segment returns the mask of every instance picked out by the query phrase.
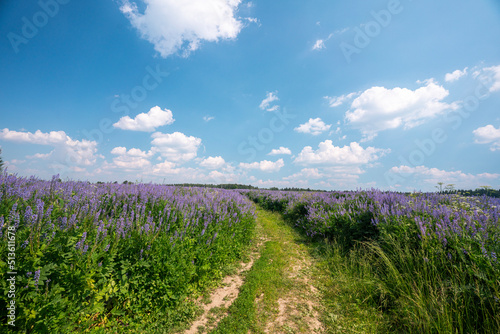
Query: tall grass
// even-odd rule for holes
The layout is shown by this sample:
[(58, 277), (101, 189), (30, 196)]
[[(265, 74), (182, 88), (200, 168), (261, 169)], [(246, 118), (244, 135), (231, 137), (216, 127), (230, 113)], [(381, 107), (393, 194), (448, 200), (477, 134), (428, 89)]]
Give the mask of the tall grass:
[[(448, 195), (420, 194), (406, 195), (372, 190), (367, 192), (341, 192), (315, 194), (256, 192), (248, 194), (256, 202), (278, 210), (284, 206), (282, 212), (292, 224), (312, 239), (326, 239), (328, 261), (334, 283), (333, 287), (338, 290), (331, 298), (342, 302), (351, 317), (358, 317), (366, 332), (467, 333), (500, 333), (500, 265), (495, 257), (499, 250), (500, 222), (497, 200), (486, 198), (466, 198)], [(372, 322), (363, 321), (362, 315), (371, 312)]]
[[(125, 328), (130, 331), (143, 332), (156, 326), (165, 332), (193, 316), (195, 312), (193, 297), (224, 275), (223, 268), (238, 260), (252, 235), (255, 221), (253, 209), (249, 201), (238, 193), (226, 190), (173, 187), (149, 184), (136, 185), (94, 184), (83, 182), (58, 182), (55, 177), (52, 182), (3, 174), (0, 179), (0, 332), (21, 331), (29, 333), (112, 332)], [(15, 326), (8, 325), (7, 306), (15, 301)], [(7, 279), (14, 275), (7, 272), (15, 272), (15, 297), (8, 297), (9, 285)], [(15, 247), (8, 247), (8, 240), (15, 234)], [(8, 257), (13, 257), (16, 263), (10, 268), (7, 262)]]

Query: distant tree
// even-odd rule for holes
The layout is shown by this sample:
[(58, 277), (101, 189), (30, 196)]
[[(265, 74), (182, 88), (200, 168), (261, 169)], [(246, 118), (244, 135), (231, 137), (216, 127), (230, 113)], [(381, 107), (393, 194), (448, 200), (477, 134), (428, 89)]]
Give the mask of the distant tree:
[(445, 190), (449, 192), (453, 192), (455, 190), (454, 185), (455, 184), (448, 184), (447, 186), (446, 184)]
[[(4, 169), (4, 163), (2, 158), (0, 155), (0, 173), (2, 173)], [(2, 153), (2, 149), (0, 147), (0, 154)]]
[(485, 185), (483, 186), (478, 187), (481, 188), (483, 191), (484, 189), (484, 194), (488, 195), (490, 194), (490, 190), (493, 188), (490, 186)]
[(443, 192), (443, 188), (444, 182), (439, 182), (438, 183), (437, 182), (438, 186), (434, 186), (439, 190), (440, 193)]

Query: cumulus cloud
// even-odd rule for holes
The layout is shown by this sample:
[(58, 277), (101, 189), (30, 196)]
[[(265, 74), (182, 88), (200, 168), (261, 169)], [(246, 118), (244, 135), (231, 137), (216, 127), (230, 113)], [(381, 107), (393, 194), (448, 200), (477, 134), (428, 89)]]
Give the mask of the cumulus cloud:
[(241, 163), (239, 164), (240, 168), (245, 169), (256, 169), (265, 172), (278, 172), (284, 165), (284, 163), (283, 159), (280, 159), (275, 162), (264, 160), (260, 162), (248, 163)]
[(156, 128), (166, 125), (172, 124), (175, 121), (173, 117), (172, 111), (167, 109), (163, 110), (158, 106), (154, 106), (156, 107), (151, 108), (149, 112), (145, 113), (139, 113), (133, 120), (128, 116), (123, 117), (116, 123), (112, 125), (116, 128), (119, 128), (125, 130), (137, 131), (152, 132), (156, 130)]
[(186, 169), (182, 168), (176, 168), (176, 164), (172, 162), (166, 161), (163, 162), (155, 165), (154, 165), (152, 169), (152, 174), (163, 175), (176, 175), (186, 171)]
[(218, 157), (209, 157), (201, 161), (199, 165), (206, 168), (211, 169), (219, 169), (225, 166), (226, 162), (225, 161), (221, 156), (216, 156)]
[(325, 45), (323, 40), (322, 39), (318, 39), (315, 43), (312, 49), (315, 50), (320, 50), (325, 48)]
[(329, 103), (330, 107), (336, 107), (340, 106), (346, 102), (351, 100), (354, 97), (360, 93), (353, 92), (353, 93), (346, 94), (336, 97), (338, 96), (333, 97), (325, 96), (325, 99), (329, 100)]
[(299, 172), (283, 178), (283, 180), (288, 180), (292, 181), (297, 180), (302, 180), (319, 179), (325, 177), (325, 174), (321, 173), (318, 169), (319, 168), (304, 168)]
[(279, 100), (279, 98), (277, 96), (278, 91), (276, 91), (274, 92), (267, 93), (266, 97), (261, 103), (259, 107), (260, 109), (270, 111), (275, 111), (279, 109), (279, 106), (277, 105), (270, 106), (275, 101)]
[(294, 129), (296, 132), (312, 134), (313, 135), (318, 135), (324, 132), (330, 130), (331, 126), (324, 123), (321, 119), (322, 118), (316, 118), (314, 119), (310, 118), (308, 122), (305, 123)]
[(212, 116), (207, 116), (209, 115), (205, 116), (204, 115), (203, 120), (206, 122), (208, 122), (216, 118)]
[(111, 150), (111, 154), (116, 155), (113, 159), (113, 165), (106, 166), (109, 168), (113, 168), (117, 167), (126, 170), (143, 169), (149, 167), (151, 164), (147, 158), (151, 157), (154, 154), (151, 152), (145, 152), (139, 149), (135, 148), (128, 150), (124, 147), (116, 147)]
[(46, 159), (50, 158), (53, 163), (64, 166), (89, 166), (95, 164), (97, 157), (97, 142), (86, 140), (75, 140), (70, 137), (63, 131), (52, 131), (47, 133), (37, 130), (35, 133), (19, 131), (15, 131), (5, 128), (0, 133), (0, 139), (17, 142), (43, 145), (53, 147), (53, 151), (47, 154), (35, 154), (30, 158)]
[(481, 127), (473, 131), (473, 132), (475, 138), (475, 142), (479, 144), (491, 144), (490, 149), (492, 151), (500, 150), (500, 128), (498, 129), (491, 125), (486, 125), (488, 126)]
[(107, 165), (106, 168), (120, 168), (125, 170), (129, 170), (144, 169), (150, 167), (151, 165), (149, 158), (155, 154), (152, 151), (146, 152), (136, 148), (133, 148), (127, 151), (126, 147), (116, 147), (111, 150), (111, 154), (117, 156), (113, 158), (113, 165)]
[(215, 42), (223, 40), (236, 38), (243, 26), (242, 22), (238, 20), (235, 14), (241, 1), (237, 0), (143, 0), (145, 8), (142, 14), (136, 3), (124, 0), (120, 10), (129, 20), (134, 28), (138, 30), (143, 38), (153, 44), (155, 49), (163, 58), (181, 51), (185, 57), (191, 52), (199, 48), (201, 41)]
[(453, 82), (458, 80), (462, 77), (467, 74), (468, 68), (467, 66), (464, 70), (455, 70), (455, 71), (451, 73), (447, 73), (445, 76), (445, 81), (448, 82)]
[(289, 148), (281, 147), (278, 149), (272, 149), (270, 153), (267, 154), (269, 155), (290, 155), (292, 154), (290, 149)]
[(455, 188), (470, 189), (478, 188), (480, 186), (490, 184), (491, 182), (498, 181), (500, 174), (494, 173), (485, 173), (477, 174), (465, 173), (461, 171), (446, 171), (435, 168), (431, 168), (424, 166), (411, 167), (409, 166), (404, 165), (396, 167), (392, 167), (390, 171), (400, 175), (411, 176), (420, 181), (420, 180), (430, 185), (435, 185), (439, 182), (443, 182), (446, 184), (454, 184)]
[(492, 77), (489, 79), (493, 82), (492, 83), (490, 87), (490, 92), (493, 92), (500, 91), (500, 65), (496, 65), (498, 66), (487, 67), (483, 69), (487, 76)]
[(111, 150), (111, 154), (116, 155), (126, 155), (134, 157), (143, 157), (141, 158), (151, 157), (153, 154), (153, 152), (146, 152), (136, 148), (133, 148), (127, 151), (128, 150), (124, 147), (116, 147)]
[(303, 147), (303, 149), (295, 159), (293, 163), (304, 165), (355, 165), (366, 164), (377, 160), (391, 151), (388, 149), (380, 149), (372, 147), (362, 148), (357, 142), (353, 142), (348, 146), (340, 147), (334, 146), (331, 140), (326, 140), (323, 142), (319, 143), (317, 151), (310, 146)]
[(187, 136), (184, 134), (179, 132), (175, 132), (171, 134), (165, 134), (160, 132), (152, 133), (153, 142), (152, 143), (153, 146), (152, 151), (161, 154), (161, 156), (172, 162), (185, 162), (191, 160), (197, 156), (197, 151), (201, 144), (201, 139), (193, 136)]
[(449, 91), (437, 84), (432, 79), (426, 81), (426, 85), (415, 90), (397, 87), (392, 89), (388, 89), (384, 87), (372, 87), (362, 93), (352, 102), (350, 110), (346, 112), (345, 117), (346, 121), (354, 127), (360, 130), (368, 140), (373, 138), (381, 131), (403, 127), (407, 129), (417, 126), (449, 110), (455, 110), (459, 106), (455, 103), (449, 104), (442, 101), (449, 95)]

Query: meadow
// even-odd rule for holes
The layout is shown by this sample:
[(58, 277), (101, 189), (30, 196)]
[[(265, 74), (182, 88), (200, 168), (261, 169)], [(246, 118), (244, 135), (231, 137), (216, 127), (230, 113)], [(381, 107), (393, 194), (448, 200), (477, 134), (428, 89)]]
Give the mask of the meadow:
[[(256, 221), (255, 202), (260, 208), (281, 214), (287, 222), (318, 247), (327, 264), (329, 277), (337, 282), (334, 291), (324, 300), (327, 310), (353, 299), (361, 308), (370, 307), (382, 315), (384, 332), (459, 333), (496, 333), (500, 325), (500, 264), (497, 259), (500, 248), (500, 199), (486, 196), (467, 197), (456, 194), (421, 193), (406, 194), (373, 190), (318, 192), (239, 190), (147, 184), (125, 184), (60, 181), (56, 176), (50, 181), (5, 174), (0, 176), (0, 312), (2, 332), (44, 333), (49, 332), (171, 332), (195, 318), (197, 310), (194, 300), (226, 275), (226, 268), (241, 260), (253, 238)], [(326, 329), (335, 328), (337, 320), (322, 317)], [(8, 325), (13, 313), (15, 326)], [(350, 316), (352, 322), (366, 320)]]
[[(176, 187), (147, 184), (92, 184), (85, 182), (62, 182), (56, 177), (49, 181), (4, 174), (0, 176), (0, 286), (2, 291), (0, 301), (2, 332), (19, 331), (30, 333), (63, 333), (120, 329), (132, 332), (144, 330), (170, 329), (192, 317), (195, 310), (189, 299), (224, 275), (224, 267), (236, 261), (251, 238), (255, 220), (254, 209), (249, 200), (238, 192), (227, 190)], [(13, 319), (7, 317), (11, 300), (15, 300), (15, 327), (7, 324)], [(15, 276), (15, 297), (9, 294), (11, 276)], [(15, 247), (11, 249), (8, 240), (13, 238)]]
[(405, 194), (372, 190), (368, 191), (315, 193), (263, 191), (251, 191), (246, 194), (263, 208), (282, 213), (286, 219), (310, 239), (322, 242), (332, 278), (343, 284), (332, 299), (356, 300), (357, 307), (370, 306), (381, 313), (387, 322), (385, 330), (393, 332), (444, 333), (497, 333), (500, 326), (500, 264), (497, 259), (500, 248), (500, 199), (488, 197), (465, 197), (454, 194), (421, 193)]

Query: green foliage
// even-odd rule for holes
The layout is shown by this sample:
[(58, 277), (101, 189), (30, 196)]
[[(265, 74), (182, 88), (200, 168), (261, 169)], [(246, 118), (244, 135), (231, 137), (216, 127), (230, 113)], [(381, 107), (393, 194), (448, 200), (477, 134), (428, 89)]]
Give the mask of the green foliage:
[[(457, 196), (435, 195), (443, 197), (435, 205), (436, 210), (444, 210), (449, 215), (458, 212), (467, 219), (454, 219), (453, 233), (442, 234), (443, 219), (435, 215), (390, 215), (388, 209), (385, 214), (376, 216), (375, 196), (368, 198), (364, 192), (350, 193), (334, 193), (329, 196), (346, 199), (341, 201), (323, 201), (321, 196), (288, 195), (266, 192), (249, 192), (248, 196), (259, 205), (282, 213), (287, 221), (314, 240), (325, 240), (331, 256), (329, 263), (335, 292), (329, 305), (332, 316), (323, 320), (332, 327), (343, 328), (348, 318), (359, 319), (365, 332), (456, 333), (497, 333), (500, 326), (500, 265), (496, 257), (500, 250), (499, 240), (500, 228), (498, 220), (488, 224), (475, 222), (473, 217), (482, 217), (478, 213), (486, 199), (464, 199)], [(416, 194), (411, 196), (404, 205), (412, 205), (412, 201), (422, 200)], [(423, 232), (416, 221), (425, 221), (427, 233)], [(343, 312), (336, 306), (339, 302), (346, 306)], [(392, 201), (392, 207), (396, 210), (399, 204)], [(366, 323), (363, 317), (374, 318)], [(365, 312), (371, 309), (369, 316)]]
[[(164, 221), (163, 229), (145, 228), (148, 223), (145, 216), (130, 221), (130, 227), (126, 236), (122, 236), (117, 219), (96, 219), (94, 214), (84, 212), (88, 206), (83, 205), (75, 225), (63, 227), (62, 218), (69, 218), (74, 214), (68, 201), (55, 193), (42, 199), (46, 208), (52, 206), (50, 214), (30, 223), (23, 214), (41, 203), (35, 194), (26, 200), (15, 196), (2, 196), (0, 202), (0, 215), (2, 222), (0, 240), (0, 318), (2, 322), (0, 331), (7, 332), (14, 330), (7, 323), (6, 312), (8, 284), (6, 278), (9, 270), (7, 261), (7, 227), (15, 225), (15, 212), (20, 213), (20, 221), (16, 233), (16, 329), (29, 333), (111, 332), (121, 331), (125, 327), (134, 332), (159, 326), (165, 331), (191, 319), (196, 314), (193, 298), (222, 276), (224, 268), (240, 258), (253, 233), (254, 216), (240, 210), (236, 203), (228, 200), (225, 204), (230, 212), (237, 214), (238, 223), (234, 223), (233, 216), (206, 224), (206, 231), (203, 218), (216, 214), (201, 207), (192, 209), (200, 219), (196, 226), (182, 210), (176, 209), (174, 204), (160, 198), (141, 196), (134, 197), (139, 208), (144, 204), (144, 212), (150, 212), (152, 222)], [(130, 202), (130, 196), (107, 193), (99, 198), (98, 214), (102, 217), (119, 217), (124, 206)], [(164, 208), (172, 207), (172, 213), (167, 221)], [(190, 196), (190, 192), (180, 190), (179, 196)], [(82, 248), (82, 239), (89, 248)], [(103, 234), (103, 228), (107, 229), (107, 234)]]

